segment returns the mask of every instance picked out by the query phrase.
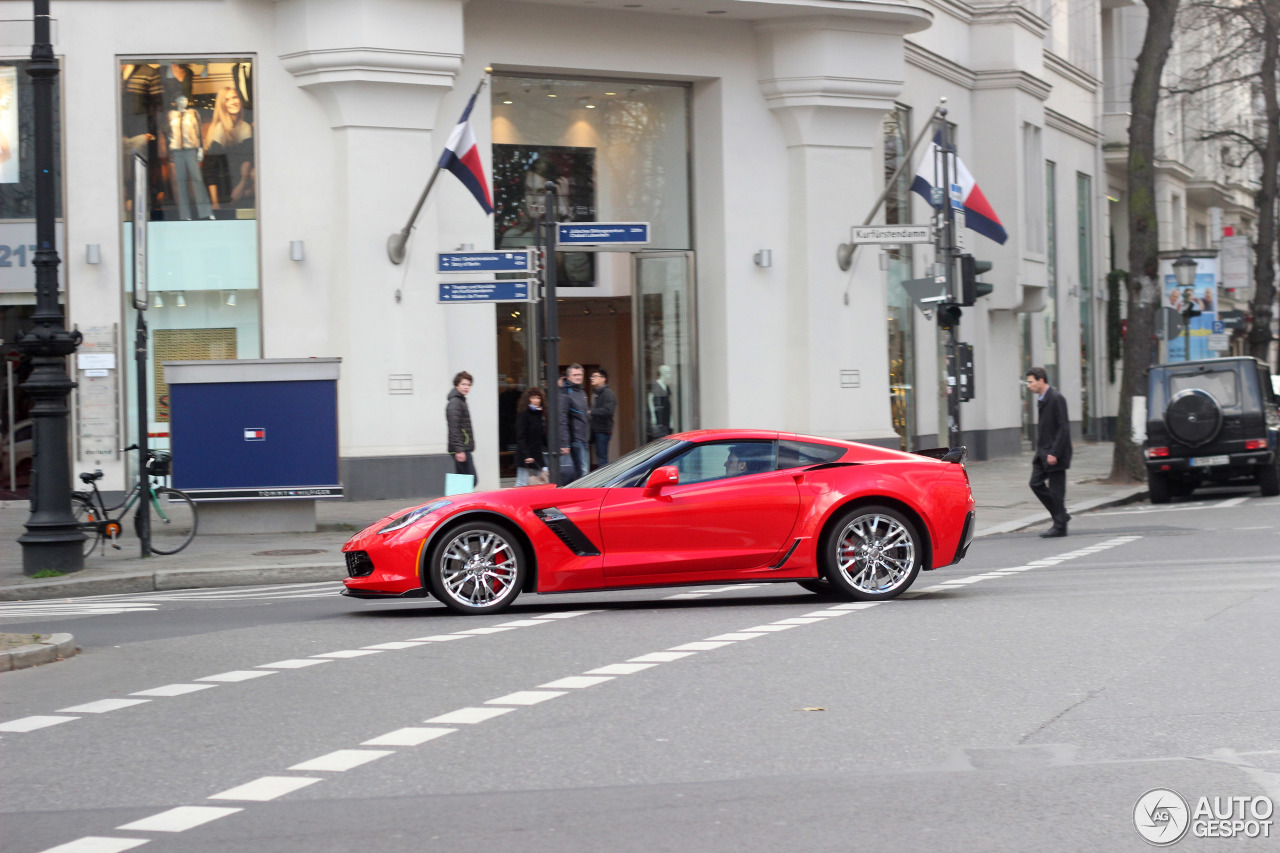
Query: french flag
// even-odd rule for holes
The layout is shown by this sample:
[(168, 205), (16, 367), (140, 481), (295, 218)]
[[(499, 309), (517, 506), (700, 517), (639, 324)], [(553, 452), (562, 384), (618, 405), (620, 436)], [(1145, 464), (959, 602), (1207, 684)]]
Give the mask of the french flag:
[(447, 142), (438, 164), (440, 168), (446, 169), (456, 175), (475, 197), (487, 214), (493, 214), (493, 207), (475, 137), (469, 122), (469, 118), (478, 96), (478, 92), (471, 97), (458, 123), (453, 130)]
[[(960, 158), (951, 151), (951, 180), (959, 185), (967, 227), (1000, 244), (1004, 244), (1009, 237), (989, 202)], [(935, 171), (934, 163), (942, 150), (940, 136), (936, 136), (920, 161), (911, 189), (933, 204), (932, 194)], [(940, 180), (940, 167), (937, 171)]]

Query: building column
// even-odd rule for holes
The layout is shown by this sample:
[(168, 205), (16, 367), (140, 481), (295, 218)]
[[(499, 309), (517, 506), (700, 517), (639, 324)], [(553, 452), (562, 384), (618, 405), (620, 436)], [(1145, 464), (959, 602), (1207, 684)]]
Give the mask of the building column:
[(849, 240), (849, 227), (863, 222), (883, 186), (881, 122), (905, 83), (903, 35), (928, 27), (929, 13), (905, 7), (888, 15), (879, 5), (876, 18), (857, 14), (858, 4), (850, 4), (854, 13), (768, 20), (756, 23), (761, 90), (783, 131), (787, 147), (788, 207), (788, 313), (784, 344), (788, 363), (785, 406), (790, 430), (897, 445), (891, 422), (885, 282), (875, 248), (860, 248), (854, 269), (843, 273), (836, 264), (836, 245)]

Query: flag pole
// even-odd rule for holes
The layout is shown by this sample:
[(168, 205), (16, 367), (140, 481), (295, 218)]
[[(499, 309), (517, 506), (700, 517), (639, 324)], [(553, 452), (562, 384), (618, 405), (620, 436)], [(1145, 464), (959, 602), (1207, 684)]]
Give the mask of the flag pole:
[[(387, 247), (388, 256), (393, 264), (400, 264), (405, 260), (408, 239), (414, 229), (416, 220), (436, 180), (441, 169), (440, 161), (438, 158), (435, 167), (429, 178), (428, 182), (411, 214), (405, 227), (388, 238)], [(477, 98), (487, 81), (487, 75), (492, 72), (492, 67), (486, 67), (472, 98)]]

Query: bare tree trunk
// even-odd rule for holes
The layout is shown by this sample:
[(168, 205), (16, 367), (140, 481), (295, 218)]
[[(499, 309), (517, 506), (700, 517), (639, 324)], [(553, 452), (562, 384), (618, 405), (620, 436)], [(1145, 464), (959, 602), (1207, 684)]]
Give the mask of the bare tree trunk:
[(1158, 248), (1158, 230), (1155, 197), (1155, 131), (1162, 73), (1171, 47), (1178, 0), (1144, 0), (1148, 10), (1148, 19), (1142, 48), (1138, 58), (1132, 85), (1128, 161), (1129, 263), (1130, 276), (1127, 285), (1127, 326), (1124, 342), (1124, 363), (1111, 476), (1112, 480), (1142, 480), (1146, 477), (1140, 448), (1133, 440), (1133, 401), (1135, 397), (1145, 397), (1147, 372), (1152, 360), (1156, 308), (1159, 303)]
[(1263, 54), (1260, 79), (1265, 108), (1266, 132), (1261, 181), (1255, 202), (1258, 213), (1257, 242), (1255, 246), (1254, 295), (1251, 305), (1252, 322), (1248, 334), (1249, 353), (1265, 363), (1270, 359), (1271, 325), (1276, 294), (1274, 261), (1277, 238), (1276, 208), (1278, 185), (1278, 162), (1280, 158), (1280, 100), (1277, 93), (1277, 72), (1280, 61), (1280, 0), (1264, 0), (1260, 3), (1263, 20)]

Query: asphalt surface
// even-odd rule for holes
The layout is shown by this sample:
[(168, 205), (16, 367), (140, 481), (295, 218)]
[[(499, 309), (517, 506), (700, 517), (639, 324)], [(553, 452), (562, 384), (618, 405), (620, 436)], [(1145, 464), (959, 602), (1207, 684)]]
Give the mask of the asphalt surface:
[[(523, 597), (504, 615), (456, 617), (435, 602), (359, 602), (332, 595), (337, 583), (2, 604), (0, 629), (26, 630), (25, 614), (85, 639), (82, 655), (54, 665), (0, 675), (0, 746), (12, 771), (0, 779), (0, 827), (6, 852), (37, 853), (90, 837), (142, 841), (148, 850), (644, 850), (1146, 850), (1131, 816), (1138, 796), (1161, 785), (1187, 796), (1280, 796), (1280, 662), (1273, 653), (1280, 631), (1280, 501), (1237, 488), (1158, 508), (1140, 504), (1076, 515), (1069, 539), (1041, 540), (1032, 531), (983, 537), (961, 565), (923, 575), (904, 599), (863, 608), (805, 593), (793, 585)], [(1274, 850), (1273, 840), (1187, 838), (1178, 850)], [(38, 716), (68, 718), (41, 728), (13, 731)], [(147, 702), (106, 710), (98, 702), (143, 699)], [(562, 679), (586, 676), (600, 683), (569, 687)], [(172, 697), (173, 684), (203, 688)]]

